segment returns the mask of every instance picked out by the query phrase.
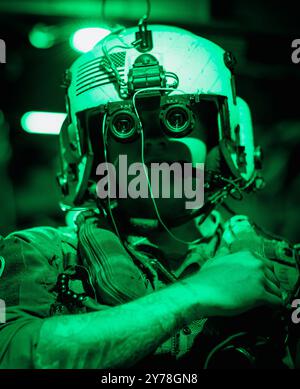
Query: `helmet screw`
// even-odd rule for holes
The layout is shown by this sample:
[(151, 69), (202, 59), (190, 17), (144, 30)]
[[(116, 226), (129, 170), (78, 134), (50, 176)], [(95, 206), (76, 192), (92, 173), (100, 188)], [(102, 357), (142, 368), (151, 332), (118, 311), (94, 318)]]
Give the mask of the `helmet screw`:
[(232, 52), (228, 51), (224, 53), (224, 62), (226, 67), (232, 72), (233, 72), (235, 67), (237, 63), (237, 61)]
[(184, 327), (183, 329), (183, 333), (186, 335), (190, 335), (192, 331), (191, 330), (189, 327)]
[(263, 153), (262, 148), (259, 146), (258, 145), (255, 149), (254, 154), (254, 161), (256, 169), (262, 169)]

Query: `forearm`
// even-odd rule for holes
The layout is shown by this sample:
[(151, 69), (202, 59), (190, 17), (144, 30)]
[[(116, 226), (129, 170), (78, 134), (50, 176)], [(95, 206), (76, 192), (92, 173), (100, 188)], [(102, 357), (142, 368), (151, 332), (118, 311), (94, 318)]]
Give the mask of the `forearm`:
[(206, 313), (205, 307), (201, 308), (195, 293), (182, 283), (177, 283), (165, 289), (132, 302), (103, 311), (77, 315), (62, 316), (46, 319), (41, 329), (39, 341), (35, 354), (34, 363), (36, 368), (106, 368), (130, 366), (151, 353), (178, 328)]

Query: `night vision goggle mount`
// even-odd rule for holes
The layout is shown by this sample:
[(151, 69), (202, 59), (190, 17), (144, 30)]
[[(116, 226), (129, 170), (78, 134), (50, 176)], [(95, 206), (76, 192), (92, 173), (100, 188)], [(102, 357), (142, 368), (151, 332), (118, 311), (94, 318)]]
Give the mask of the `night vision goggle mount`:
[(143, 17), (138, 25), (139, 31), (135, 35), (136, 39), (131, 45), (143, 54), (137, 57), (128, 74), (127, 90), (129, 95), (133, 95), (139, 89), (155, 87), (162, 88), (167, 88), (167, 75), (171, 76), (176, 82), (171, 87), (177, 88), (179, 81), (177, 75), (171, 72), (166, 72), (155, 56), (151, 54), (145, 54), (153, 48), (153, 44), (152, 31), (147, 29), (147, 20)]
[(141, 54), (135, 61), (132, 67), (129, 71), (128, 76), (128, 90), (130, 94), (132, 94), (139, 89), (151, 87), (155, 87), (166, 88), (166, 73), (162, 66), (160, 65), (158, 61), (153, 55), (149, 54)]

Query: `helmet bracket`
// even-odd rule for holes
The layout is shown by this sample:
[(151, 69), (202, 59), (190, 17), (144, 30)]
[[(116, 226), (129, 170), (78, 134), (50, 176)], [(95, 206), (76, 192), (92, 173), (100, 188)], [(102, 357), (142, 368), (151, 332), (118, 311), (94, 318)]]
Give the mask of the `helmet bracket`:
[(165, 72), (163, 68), (158, 61), (153, 55), (149, 54), (141, 54), (135, 61), (132, 67), (129, 71), (128, 76), (128, 88), (129, 92), (134, 93), (136, 90), (149, 87), (166, 87), (166, 76)]

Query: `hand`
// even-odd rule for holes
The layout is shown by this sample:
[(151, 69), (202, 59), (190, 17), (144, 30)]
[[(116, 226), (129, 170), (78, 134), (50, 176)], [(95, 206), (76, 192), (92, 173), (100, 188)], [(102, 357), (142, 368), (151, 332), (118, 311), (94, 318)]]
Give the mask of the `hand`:
[(278, 306), (282, 305), (281, 293), (278, 282), (274, 275), (271, 261), (267, 259), (259, 257), (248, 251), (243, 251), (237, 253), (216, 257), (208, 261), (197, 274), (184, 281), (188, 287), (192, 288), (194, 292), (199, 300), (199, 306), (205, 307), (206, 316), (234, 316), (261, 305), (267, 305)]

